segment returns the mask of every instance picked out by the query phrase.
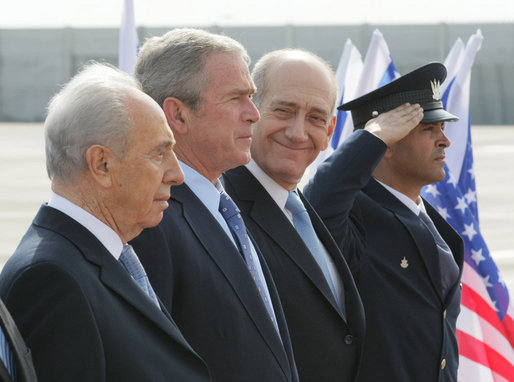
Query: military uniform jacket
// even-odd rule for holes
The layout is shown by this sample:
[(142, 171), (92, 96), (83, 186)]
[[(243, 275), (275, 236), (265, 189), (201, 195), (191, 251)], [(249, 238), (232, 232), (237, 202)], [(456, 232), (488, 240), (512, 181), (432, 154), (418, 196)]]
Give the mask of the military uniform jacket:
[(463, 262), (463, 241), (446, 221), (425, 201), (425, 207), (439, 232), (451, 249), (460, 271), (458, 280), (451, 288), (446, 298), (442, 297), (438, 256), (434, 239), (418, 217), (392, 194), (371, 177), (373, 170), (384, 154), (386, 146), (382, 141), (366, 131), (360, 130), (351, 135), (332, 156), (319, 167), (315, 176), (304, 190), (306, 196), (320, 215), (340, 246), (349, 263), (364, 305), (366, 316), (366, 335), (359, 381), (373, 382), (380, 381), (424, 382), (445, 381), (457, 381), (458, 351), (456, 336), (456, 320), (460, 310), (460, 278)]
[(285, 318), (275, 286), (265, 262), (256, 247), (267, 284), (280, 331), (280, 338), (272, 323), (243, 258), (223, 229), (205, 206), (185, 183), (172, 188), (168, 209), (164, 211), (163, 220), (157, 227), (145, 230), (132, 243), (146, 270), (157, 295), (161, 297), (186, 339), (204, 360), (209, 368), (213, 381), (228, 382), (232, 381), (259, 382), (267, 381), (280, 382), (299, 381)]
[(361, 301), (349, 269), (336, 244), (321, 220), (306, 200), (300, 195), (319, 238), (332, 258), (343, 283), (345, 292), (346, 317), (342, 314), (326, 281), (315, 260), (293, 226), (270, 195), (246, 167), (241, 166), (224, 174), (225, 188), (239, 207), (248, 229), (258, 244), (269, 266), (276, 284), (284, 309), (290, 333), (300, 380), (307, 382), (353, 381), (356, 376), (360, 359), (364, 334), (364, 313)]

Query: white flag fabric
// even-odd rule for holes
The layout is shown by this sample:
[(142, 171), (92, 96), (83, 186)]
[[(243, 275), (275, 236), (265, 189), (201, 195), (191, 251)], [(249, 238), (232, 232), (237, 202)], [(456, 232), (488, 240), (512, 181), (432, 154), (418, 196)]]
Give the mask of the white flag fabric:
[(119, 60), (118, 67), (123, 71), (132, 74), (136, 65), (139, 48), (139, 41), (135, 24), (134, 7), (133, 0), (124, 0), (124, 4), (119, 39)]
[(441, 182), (425, 187), (422, 194), (454, 228), (463, 237), (465, 248), (465, 259), (462, 280), (461, 312), (457, 321), (457, 338), (459, 346), (459, 361), (458, 380), (462, 382), (505, 382), (514, 380), (514, 309), (506, 286), (480, 232), (474, 172), (469, 106), (471, 69), (476, 55), (481, 46), (483, 38), (479, 30), (475, 35), (471, 36), (464, 51), (458, 41), (445, 63), (448, 67), (449, 76), (443, 100), (448, 111), (460, 117), (458, 122), (447, 124), (446, 133), (453, 143), (446, 151), (446, 178)]
[(452, 142), (452, 146), (446, 156), (446, 162), (455, 179), (459, 180), (465, 154), (468, 147), (468, 138), (470, 122), (469, 117), (470, 84), (471, 74), (471, 70), (476, 54), (480, 48), (482, 43), (483, 37), (479, 30), (477, 33), (471, 36), (468, 42), (458, 70), (455, 76), (447, 97), (445, 105), (446, 109), (459, 117), (459, 121), (449, 124), (450, 128), (447, 129), (446, 133), (448, 137)]
[[(336, 80), (340, 91), (338, 95), (339, 105), (356, 98), (356, 92), (362, 73), (364, 65), (362, 60), (362, 56), (358, 50), (353, 44), (349, 38), (345, 45), (336, 73)], [(348, 136), (353, 132), (353, 123), (351, 113), (347, 111), (338, 111), (337, 116), (337, 124), (329, 147), (332, 151)]]
[[(440, 89), (441, 94), (446, 95), (449, 93), (445, 91), (455, 78), (460, 67), (464, 56), (465, 46), (461, 38), (459, 37), (454, 44), (451, 49), (444, 63), (447, 70), (447, 76), (444, 82), (441, 84)], [(443, 100), (444, 103), (446, 100)]]
[[(336, 73), (336, 77), (340, 98), (340, 104), (347, 102), (386, 84), (399, 77), (400, 75), (396, 69), (387, 44), (381, 32), (377, 29), (373, 33), (366, 55), (364, 62), (360, 53), (348, 38), (345, 46)], [(308, 178), (313, 177), (319, 164), (329, 157), (332, 153), (353, 131), (353, 123), (350, 112), (340, 110), (337, 114), (337, 124), (329, 148), (319, 154), (317, 158), (311, 165), (306, 173)], [(305, 181), (300, 184), (301, 188)]]
[[(355, 98), (355, 91), (362, 71), (363, 65), (362, 57), (359, 51), (353, 44), (350, 39), (347, 38), (335, 75), (337, 86), (336, 106)], [(311, 164), (306, 172), (309, 178), (313, 177), (318, 166), (333, 153), (334, 149), (353, 131), (353, 124), (350, 113), (346, 111), (338, 111), (336, 125), (331, 141), (327, 149), (319, 153), (315, 161)]]
[(370, 92), (386, 84), (399, 77), (400, 75), (396, 69), (387, 44), (381, 32), (377, 28), (373, 33), (370, 44), (368, 48), (358, 86), (355, 91), (355, 98)]

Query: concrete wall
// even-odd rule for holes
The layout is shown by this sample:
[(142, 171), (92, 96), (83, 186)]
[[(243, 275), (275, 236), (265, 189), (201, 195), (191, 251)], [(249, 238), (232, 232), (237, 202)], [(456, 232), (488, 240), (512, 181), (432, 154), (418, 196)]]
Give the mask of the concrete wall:
[[(461, 37), (464, 41), (479, 28), (484, 36), (484, 41), (473, 68), (471, 86), (471, 115), (473, 124), (514, 124), (514, 63), (514, 24), (454, 24), (439, 24), (435, 25), (401, 25), (308, 26), (252, 27), (224, 27), (214, 26), (206, 29), (231, 36), (242, 43), (246, 47), (254, 61), (270, 50), (288, 47), (298, 47), (311, 50), (324, 58), (336, 68), (346, 39), (350, 38), (364, 57), (374, 29), (378, 28), (384, 35), (398, 70), (403, 74), (430, 61), (443, 61), (457, 38)], [(51, 96), (88, 60), (105, 61), (117, 65), (118, 29), (65, 29), (22, 30), (10, 29), (0, 29), (0, 121), (42, 121), (45, 116), (45, 108)], [(162, 34), (171, 28), (151, 28), (139, 27), (138, 32), (141, 43), (149, 36)]]

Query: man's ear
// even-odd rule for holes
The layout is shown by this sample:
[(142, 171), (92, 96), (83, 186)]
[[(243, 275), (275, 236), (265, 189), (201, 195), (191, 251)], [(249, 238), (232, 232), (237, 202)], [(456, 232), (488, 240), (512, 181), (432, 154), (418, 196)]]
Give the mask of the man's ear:
[(162, 107), (167, 119), (168, 124), (172, 130), (174, 134), (182, 135), (187, 133), (187, 128), (186, 119), (188, 110), (182, 101), (174, 97), (167, 97), (164, 101)]
[(336, 123), (336, 116), (333, 116), (330, 121), (327, 131), (327, 138), (322, 150), (325, 150), (328, 146), (329, 144), (335, 129)]
[(114, 182), (113, 175), (115, 168), (115, 162), (116, 156), (112, 150), (102, 145), (92, 145), (86, 152), (86, 160), (89, 172), (92, 178), (101, 185), (106, 188), (108, 188), (112, 186)]

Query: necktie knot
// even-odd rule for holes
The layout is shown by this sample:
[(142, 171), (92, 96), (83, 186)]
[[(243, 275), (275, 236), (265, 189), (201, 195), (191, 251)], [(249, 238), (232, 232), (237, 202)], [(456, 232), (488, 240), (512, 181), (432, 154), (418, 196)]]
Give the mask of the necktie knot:
[(220, 194), (219, 212), (220, 212), (225, 220), (231, 219), (233, 217), (240, 214), (240, 211), (237, 206), (226, 192), (222, 191)]
[(146, 293), (155, 304), (160, 308), (157, 298), (155, 294), (144, 269), (136, 254), (133, 249), (130, 245), (127, 244), (123, 246), (122, 252), (119, 258), (120, 262), (142, 290)]
[(121, 256), (120, 256), (119, 260), (123, 265), (126, 269), (136, 281), (146, 277), (146, 273), (143, 267), (133, 249), (130, 245), (124, 245)]
[(293, 216), (306, 212), (307, 212), (304, 205), (303, 204), (297, 193), (293, 191), (290, 191), (289, 194), (285, 207), (293, 214)]

